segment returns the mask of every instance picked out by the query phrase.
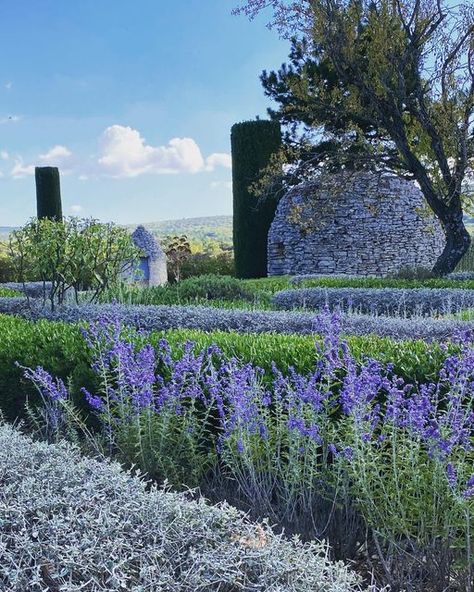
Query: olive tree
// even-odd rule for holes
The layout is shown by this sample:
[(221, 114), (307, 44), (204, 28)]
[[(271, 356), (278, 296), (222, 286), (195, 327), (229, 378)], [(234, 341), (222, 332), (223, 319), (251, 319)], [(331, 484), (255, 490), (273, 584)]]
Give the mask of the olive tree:
[(68, 293), (72, 294), (78, 303), (80, 290), (88, 290), (88, 301), (94, 302), (106, 288), (120, 279), (123, 273), (134, 265), (140, 255), (127, 230), (112, 223), (104, 224), (92, 219), (81, 219), (72, 217), (61, 221), (49, 219), (34, 219), (20, 229), (13, 232), (10, 241), (10, 250), (19, 280), (24, 283), (29, 279), (43, 281), (43, 299), (50, 302), (52, 308), (63, 303)]
[(472, 186), (469, 182), (474, 156), (474, 9), (472, 2), (462, 1), (455, 4), (447, 0), (248, 0), (234, 11), (252, 17), (265, 8), (273, 8), (273, 18), (268, 26), (276, 27), (282, 36), (293, 39), (289, 63), (276, 72), (263, 73), (262, 80), (267, 95), (280, 106), (269, 114), (287, 125), (287, 154), (294, 163), (293, 174), (313, 172), (325, 167), (367, 167), (377, 170), (388, 169), (417, 182), (429, 206), (440, 221), (446, 237), (446, 244), (432, 271), (438, 275), (451, 272), (468, 249), (471, 240), (463, 221), (463, 213), (471, 206)]

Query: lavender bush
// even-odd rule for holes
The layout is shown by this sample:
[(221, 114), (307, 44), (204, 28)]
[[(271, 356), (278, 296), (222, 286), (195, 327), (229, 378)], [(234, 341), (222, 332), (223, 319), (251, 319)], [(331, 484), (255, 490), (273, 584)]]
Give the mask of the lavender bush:
[(422, 316), (429, 316), (452, 313), (462, 309), (474, 306), (474, 290), (450, 288), (417, 288), (409, 289), (387, 288), (314, 288), (306, 288), (285, 290), (277, 293), (272, 297), (272, 302), (277, 308), (289, 310), (297, 308), (305, 308), (311, 310), (319, 310), (327, 306), (333, 309), (337, 308), (364, 314), (389, 315), (396, 315), (401, 317)]
[[(316, 329), (325, 337), (313, 372), (305, 376), (292, 371), (285, 377), (275, 369), (265, 382), (263, 369), (225, 358), (215, 346), (196, 354), (189, 343), (180, 358), (172, 359), (168, 343), (163, 339), (156, 350), (146, 343), (135, 348), (128, 328), (122, 326), (120, 319), (103, 317), (84, 334), (94, 354), (93, 367), (102, 381), (99, 393), (83, 392), (102, 425), (102, 449), (128, 463), (137, 465), (158, 479), (172, 479), (175, 485), (204, 483), (210, 479), (230, 482), (236, 495), (284, 525), (299, 519), (310, 525), (312, 536), (338, 537), (343, 554), (354, 553), (361, 527), (347, 546), (349, 527), (359, 527), (359, 512), (371, 534), (366, 544), (383, 567), (383, 577), (391, 586), (417, 590), (445, 590), (449, 582), (456, 581), (459, 589), (468, 589), (472, 578), (472, 534), (474, 526), (474, 349), (470, 333), (459, 338), (460, 353), (448, 356), (436, 383), (419, 385), (406, 384), (375, 359), (357, 363), (340, 337), (341, 325), (338, 315), (318, 317)], [(46, 378), (43, 368), (26, 371), (44, 395), (59, 403), (66, 424), (69, 412), (63, 385)]]

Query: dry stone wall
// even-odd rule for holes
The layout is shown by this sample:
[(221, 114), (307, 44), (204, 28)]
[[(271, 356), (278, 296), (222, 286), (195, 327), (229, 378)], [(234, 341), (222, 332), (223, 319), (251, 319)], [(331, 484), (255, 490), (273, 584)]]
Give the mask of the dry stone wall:
[(268, 275), (321, 273), (328, 274), (384, 275), (395, 273), (404, 267), (432, 267), (444, 245), (444, 234), (438, 221), (429, 209), (419, 188), (413, 183), (393, 175), (380, 175), (365, 172), (344, 176), (332, 176), (318, 181), (303, 184), (293, 188), (281, 199), (268, 235)]

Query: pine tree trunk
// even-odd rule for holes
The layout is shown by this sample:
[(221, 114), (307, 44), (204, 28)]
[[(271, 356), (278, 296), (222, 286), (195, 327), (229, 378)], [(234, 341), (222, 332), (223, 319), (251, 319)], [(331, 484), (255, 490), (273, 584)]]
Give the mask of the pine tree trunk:
[(443, 216), (439, 216), (446, 238), (446, 243), (443, 251), (436, 262), (432, 270), (435, 275), (442, 276), (454, 271), (457, 265), (469, 248), (471, 241), (471, 237), (464, 224), (462, 211), (461, 207), (452, 207), (446, 208), (446, 212)]

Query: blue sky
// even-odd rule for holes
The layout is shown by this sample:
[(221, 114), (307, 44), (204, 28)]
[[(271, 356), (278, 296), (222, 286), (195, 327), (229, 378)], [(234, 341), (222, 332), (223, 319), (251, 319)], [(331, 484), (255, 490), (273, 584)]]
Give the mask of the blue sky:
[(231, 213), (229, 129), (234, 122), (265, 115), (268, 101), (264, 96), (258, 76), (263, 69), (276, 68), (285, 60), (289, 46), (265, 27), (265, 16), (252, 22), (230, 15), (236, 0), (30, 0), (1, 1), (0, 46), (3, 58), (0, 70), (0, 226), (22, 224), (35, 213), (34, 165), (59, 166), (62, 173), (63, 204), (66, 213), (128, 223)]

